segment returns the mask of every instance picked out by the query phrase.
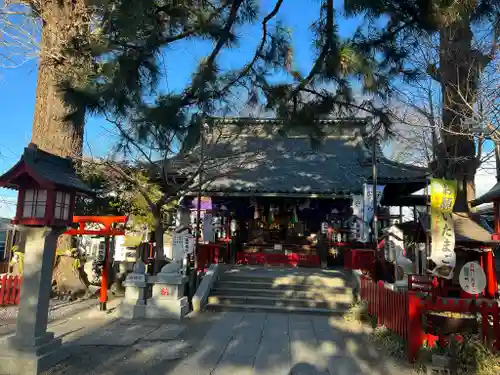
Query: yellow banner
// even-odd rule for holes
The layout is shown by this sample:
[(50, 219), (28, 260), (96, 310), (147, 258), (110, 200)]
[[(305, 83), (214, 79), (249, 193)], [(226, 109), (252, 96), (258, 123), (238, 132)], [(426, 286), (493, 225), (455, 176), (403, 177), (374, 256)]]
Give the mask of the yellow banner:
[(436, 209), (444, 213), (451, 213), (455, 202), (457, 189), (457, 181), (452, 180), (436, 179), (431, 179), (431, 208)]
[(452, 215), (453, 207), (455, 202), (457, 189), (457, 182), (448, 180), (438, 179), (431, 179), (431, 228), (432, 238), (430, 259), (436, 264), (431, 272), (439, 277), (450, 279), (453, 277), (453, 272), (456, 262), (456, 256), (454, 251), (455, 243), (454, 221)]

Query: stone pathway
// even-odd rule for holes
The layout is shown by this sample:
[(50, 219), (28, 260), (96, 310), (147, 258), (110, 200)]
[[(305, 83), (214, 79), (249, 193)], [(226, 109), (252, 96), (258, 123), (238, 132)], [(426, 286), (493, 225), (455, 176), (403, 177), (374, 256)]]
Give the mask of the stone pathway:
[(408, 375), (413, 373), (411, 368), (383, 355), (375, 349), (370, 341), (367, 328), (355, 323), (349, 323), (340, 318), (287, 314), (243, 313), (232, 312), (223, 314), (207, 313), (180, 322), (166, 321), (129, 321), (115, 320), (73, 341), (67, 350), (71, 350), (71, 356), (44, 375), (138, 374), (201, 375), (382, 375)]

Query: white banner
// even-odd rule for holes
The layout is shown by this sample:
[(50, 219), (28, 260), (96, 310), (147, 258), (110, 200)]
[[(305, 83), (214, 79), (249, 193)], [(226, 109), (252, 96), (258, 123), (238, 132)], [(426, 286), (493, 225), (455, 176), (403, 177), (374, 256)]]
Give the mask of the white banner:
[(363, 218), (363, 194), (352, 195), (352, 213), (353, 215), (351, 223), (351, 233), (350, 240), (358, 241), (362, 241), (364, 231)]
[[(364, 183), (363, 188), (363, 218), (364, 224), (363, 237), (361, 242), (367, 242), (369, 237), (370, 225), (373, 218), (374, 208), (373, 189), (373, 185)], [(379, 205), (384, 192), (385, 185), (376, 185), (376, 202), (377, 206)]]
[(352, 198), (352, 204), (353, 216), (357, 217), (361, 219), (363, 218), (363, 195), (359, 194), (360, 195), (353, 195)]
[(454, 220), (451, 213), (434, 213), (431, 208), (431, 220), (433, 220), (432, 231), (432, 242), (430, 259), (437, 265), (431, 272), (437, 276), (447, 279), (451, 279), (453, 276), (453, 272), (456, 262), (456, 255), (454, 251), (455, 245)]
[(385, 259), (390, 262), (394, 262), (400, 257), (404, 256), (404, 250), (403, 233), (400, 229), (393, 225), (387, 230), (388, 236), (387, 240), (385, 242), (384, 250)]

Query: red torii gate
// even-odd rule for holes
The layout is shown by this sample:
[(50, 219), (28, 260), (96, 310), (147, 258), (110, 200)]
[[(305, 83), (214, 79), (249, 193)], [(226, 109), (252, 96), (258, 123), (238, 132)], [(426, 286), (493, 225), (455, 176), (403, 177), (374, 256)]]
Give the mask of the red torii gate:
[[(128, 219), (127, 216), (73, 216), (73, 223), (78, 224), (78, 228), (73, 228), (66, 231), (65, 234), (70, 235), (92, 235), (105, 237), (105, 250), (104, 265), (101, 277), (100, 300), (100, 310), (105, 311), (108, 298), (107, 293), (108, 282), (109, 274), (108, 263), (110, 247), (110, 236), (125, 235), (125, 229), (124, 227)], [(87, 228), (88, 224), (97, 224), (98, 228)], [(122, 228), (116, 228), (116, 224), (124, 224)]]

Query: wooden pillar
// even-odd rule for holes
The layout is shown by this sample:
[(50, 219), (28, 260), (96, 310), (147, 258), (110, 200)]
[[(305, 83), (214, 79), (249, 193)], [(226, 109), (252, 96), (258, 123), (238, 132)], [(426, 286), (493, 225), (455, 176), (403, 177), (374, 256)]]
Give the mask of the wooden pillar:
[(486, 297), (494, 299), (498, 292), (498, 284), (496, 276), (496, 270), (494, 256), (492, 250), (482, 254), (482, 261), (485, 273), (486, 273), (487, 283), (486, 287), (485, 292)]

